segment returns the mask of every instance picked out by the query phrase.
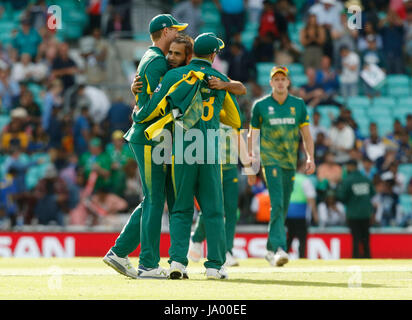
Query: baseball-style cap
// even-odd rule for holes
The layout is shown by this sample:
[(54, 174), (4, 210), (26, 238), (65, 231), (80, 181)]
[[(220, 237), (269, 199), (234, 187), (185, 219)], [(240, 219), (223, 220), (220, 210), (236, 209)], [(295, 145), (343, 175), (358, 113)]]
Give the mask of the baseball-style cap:
[(213, 53), (218, 52), (225, 47), (225, 46), (224, 42), (213, 33), (209, 32), (211, 33), (205, 33), (201, 34), (195, 39), (194, 44), (194, 53), (197, 55), (207, 55)]
[(280, 66), (274, 66), (272, 69), (270, 74), (271, 78), (277, 73), (279, 72), (284, 74), (287, 78), (289, 75), (289, 71), (286, 67)]
[(162, 14), (155, 16), (151, 21), (149, 25), (149, 33), (153, 33), (160, 30), (164, 28), (170, 27), (175, 28), (179, 31), (181, 31), (185, 29), (188, 25), (187, 23), (179, 23), (172, 15), (168, 14)]
[(119, 130), (117, 130), (113, 132), (112, 135), (112, 139), (122, 139), (124, 135), (123, 131)]

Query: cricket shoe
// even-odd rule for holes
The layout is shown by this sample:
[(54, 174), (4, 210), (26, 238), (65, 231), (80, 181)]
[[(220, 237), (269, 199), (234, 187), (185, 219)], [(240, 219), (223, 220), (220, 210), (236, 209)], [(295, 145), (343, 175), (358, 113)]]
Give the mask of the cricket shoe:
[(131, 263), (128, 257), (123, 258), (119, 257), (110, 249), (106, 255), (104, 256), (103, 261), (105, 263), (119, 273), (128, 277), (135, 279), (139, 276), (137, 272)]
[(178, 262), (174, 261), (172, 261), (168, 272), (168, 278), (173, 280), (184, 279), (188, 279), (186, 268), (184, 265)]
[(230, 267), (239, 266), (239, 264), (238, 262), (229, 251), (228, 253), (227, 251), (226, 256), (226, 261), (224, 265), (226, 267)]
[(268, 252), (265, 257), (265, 258), (272, 266), (276, 266), (280, 267), (289, 262), (289, 257), (288, 255), (283, 249), (279, 248), (275, 254), (273, 251), (268, 251)]
[(200, 242), (192, 242), (192, 240), (190, 240), (189, 250), (188, 254), (188, 258), (194, 262), (199, 262), (199, 261), (202, 257), (202, 243)]
[(167, 279), (167, 270), (159, 266), (156, 268), (146, 268), (142, 265), (139, 265), (138, 270), (138, 278), (143, 279)]
[(206, 275), (207, 279), (219, 280), (224, 279), (228, 279), (228, 275), (224, 267), (222, 265), (221, 269), (209, 268), (206, 269)]

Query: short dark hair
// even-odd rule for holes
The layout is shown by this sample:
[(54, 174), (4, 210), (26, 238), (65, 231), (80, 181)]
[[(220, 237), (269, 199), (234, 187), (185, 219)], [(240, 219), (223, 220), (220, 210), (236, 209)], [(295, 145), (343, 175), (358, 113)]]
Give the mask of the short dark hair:
[(179, 44), (184, 44), (185, 46), (185, 51), (186, 57), (191, 56), (193, 53), (193, 49), (194, 43), (193, 39), (189, 36), (184, 34), (179, 34), (172, 42)]

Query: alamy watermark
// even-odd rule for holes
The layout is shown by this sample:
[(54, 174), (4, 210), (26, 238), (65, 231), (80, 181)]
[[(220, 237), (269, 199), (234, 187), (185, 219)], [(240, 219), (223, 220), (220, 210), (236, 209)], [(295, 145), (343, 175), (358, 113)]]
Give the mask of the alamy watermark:
[(362, 10), (360, 6), (356, 5), (352, 5), (348, 7), (348, 13), (352, 14), (350, 15), (352, 16), (348, 17), (347, 24), (349, 29), (354, 30), (358, 30), (362, 29)]
[(48, 29), (53, 30), (60, 29), (58, 30), (62, 29), (62, 10), (60, 6), (56, 5), (52, 5), (48, 7), (47, 12), (48, 13), (47, 24)]

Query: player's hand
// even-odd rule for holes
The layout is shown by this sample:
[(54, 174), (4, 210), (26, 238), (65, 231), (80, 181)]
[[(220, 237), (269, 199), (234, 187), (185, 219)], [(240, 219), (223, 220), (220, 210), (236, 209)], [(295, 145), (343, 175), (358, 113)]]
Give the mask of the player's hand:
[(312, 175), (314, 173), (316, 168), (315, 164), (313, 160), (307, 160), (306, 163), (305, 169), (305, 173), (308, 175)]
[(223, 81), (217, 78), (212, 76), (208, 83), (210, 89), (219, 90), (225, 90), (226, 88), (226, 83)]
[(249, 186), (253, 186), (256, 182), (256, 175), (249, 175), (248, 178), (248, 182)]
[(136, 95), (138, 93), (142, 93), (141, 87), (142, 88), (143, 86), (143, 82), (139, 80), (142, 78), (138, 75), (136, 75), (133, 82), (131, 86), (131, 90), (134, 95)]

